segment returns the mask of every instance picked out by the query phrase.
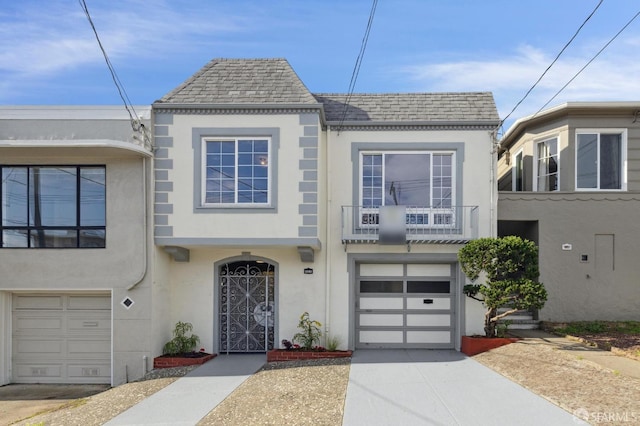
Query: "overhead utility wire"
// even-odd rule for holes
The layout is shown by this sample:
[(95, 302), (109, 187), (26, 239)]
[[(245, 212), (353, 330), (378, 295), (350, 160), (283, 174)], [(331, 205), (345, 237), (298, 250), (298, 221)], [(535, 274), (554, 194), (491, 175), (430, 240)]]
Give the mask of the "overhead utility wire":
[(640, 10), (608, 41), (577, 73), (555, 94), (533, 115), (534, 117), (538, 114), (551, 102), (571, 83), (603, 52), (634, 20), (640, 15)]
[(517, 103), (514, 107), (505, 118), (501, 120), (496, 130), (501, 128), (504, 123), (515, 111), (520, 105), (528, 96), (557, 61), (559, 58), (573, 41), (585, 25), (595, 13), (600, 6), (603, 2), (603, 0), (600, 0), (596, 7), (594, 9), (587, 17), (579, 27), (571, 38), (564, 46), (552, 62), (540, 76), (538, 79), (530, 88), (526, 93)]
[(338, 126), (338, 133), (340, 132), (345, 121), (350, 101), (354, 91), (356, 82), (362, 61), (366, 48), (377, 6), (378, 0), (373, 0), (367, 25), (359, 53), (356, 60), (352, 74), (340, 122)]
[(78, 0), (81, 7), (86, 16), (95, 36), (100, 49), (102, 53), (115, 86), (127, 112), (129, 115), (132, 128), (135, 132), (141, 132), (144, 138), (144, 142), (152, 145), (148, 136), (146, 127), (141, 123), (124, 87), (119, 78), (103, 46), (86, 4), (85, 0)]

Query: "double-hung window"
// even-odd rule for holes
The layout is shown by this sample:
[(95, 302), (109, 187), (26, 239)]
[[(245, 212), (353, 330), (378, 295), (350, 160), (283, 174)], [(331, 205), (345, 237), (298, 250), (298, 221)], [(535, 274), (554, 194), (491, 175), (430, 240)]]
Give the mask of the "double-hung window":
[(0, 247), (7, 248), (104, 248), (106, 236), (106, 172), (104, 166), (21, 166), (6, 165), (0, 166), (2, 181), (0, 192), (1, 203), (0, 218)]
[(558, 139), (554, 137), (537, 143), (536, 146), (536, 159), (537, 163), (536, 172), (537, 177), (536, 186), (536, 191), (556, 191), (559, 189), (558, 150)]
[(237, 138), (211, 139), (207, 138), (203, 139), (203, 165), (202, 206), (232, 207), (245, 206), (269, 206), (271, 201), (270, 186), (270, 138), (251, 138), (243, 137)]
[(360, 204), (362, 208), (361, 225), (377, 225), (379, 218), (377, 211), (380, 206), (405, 206), (407, 213), (406, 218), (407, 224), (426, 226), (451, 224), (453, 220), (452, 210), (454, 195), (454, 167), (455, 161), (453, 152), (398, 151), (400, 152), (388, 151), (384, 152), (361, 152)]
[(626, 130), (577, 130), (576, 135), (576, 190), (626, 190), (626, 172), (625, 168), (626, 158)]

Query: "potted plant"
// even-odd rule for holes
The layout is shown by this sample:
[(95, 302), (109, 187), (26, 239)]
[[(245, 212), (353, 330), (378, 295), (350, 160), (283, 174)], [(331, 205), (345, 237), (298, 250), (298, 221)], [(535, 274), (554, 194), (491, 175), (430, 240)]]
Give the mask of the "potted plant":
[[(467, 336), (463, 336), (462, 351), (468, 355), (482, 352), (505, 344), (512, 343), (513, 339), (496, 337), (496, 329), (498, 321), (520, 310), (541, 309), (548, 298), (543, 284), (537, 281), (539, 275), (537, 246), (531, 241), (514, 236), (496, 238), (483, 238), (471, 241), (459, 251), (458, 256), (462, 270), (473, 284), (465, 285), (463, 291), (468, 297), (482, 302), (486, 309), (484, 317), (484, 341), (480, 339), (471, 339)], [(476, 284), (475, 282), (483, 274), (484, 282)], [(499, 308), (507, 308), (500, 313)]]
[(201, 364), (211, 359), (216, 356), (205, 352), (203, 347), (198, 353), (195, 349), (200, 341), (198, 336), (192, 333), (193, 327), (191, 323), (178, 321), (173, 331), (173, 339), (164, 344), (162, 356), (154, 358), (154, 368), (165, 368), (189, 365), (196, 365)]
[(329, 351), (324, 347), (315, 344), (319, 342), (322, 335), (321, 328), (322, 324), (318, 321), (310, 319), (308, 312), (304, 312), (300, 317), (298, 325), (300, 331), (294, 335), (292, 341), (284, 339), (282, 342), (284, 349), (275, 349), (267, 352), (267, 362), (279, 361), (298, 360), (321, 358), (333, 358), (350, 357), (353, 351), (338, 351), (337, 346), (340, 340), (336, 339), (330, 340), (333, 350)]

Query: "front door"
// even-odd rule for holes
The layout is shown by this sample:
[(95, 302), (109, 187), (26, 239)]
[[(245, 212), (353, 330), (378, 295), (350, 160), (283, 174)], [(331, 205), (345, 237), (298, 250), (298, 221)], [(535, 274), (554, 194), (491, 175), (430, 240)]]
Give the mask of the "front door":
[(275, 313), (274, 298), (274, 290), (275, 274), (274, 265), (260, 261), (236, 261), (221, 265), (219, 272), (219, 305), (220, 353), (243, 352), (264, 352), (274, 348)]

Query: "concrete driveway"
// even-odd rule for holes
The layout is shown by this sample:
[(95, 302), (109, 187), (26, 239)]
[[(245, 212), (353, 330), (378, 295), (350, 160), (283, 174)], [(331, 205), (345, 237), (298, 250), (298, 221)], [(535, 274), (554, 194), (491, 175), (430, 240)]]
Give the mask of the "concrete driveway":
[(569, 413), (459, 352), (447, 350), (356, 350), (353, 355), (345, 404), (343, 426), (369, 425), (480, 425), (507, 424), (530, 425), (576, 425), (576, 419)]
[(65, 404), (75, 399), (88, 397), (104, 391), (110, 388), (110, 385), (57, 385), (35, 384), (13, 384), (0, 387), (0, 425), (7, 425), (32, 416), (45, 411), (56, 409)]

